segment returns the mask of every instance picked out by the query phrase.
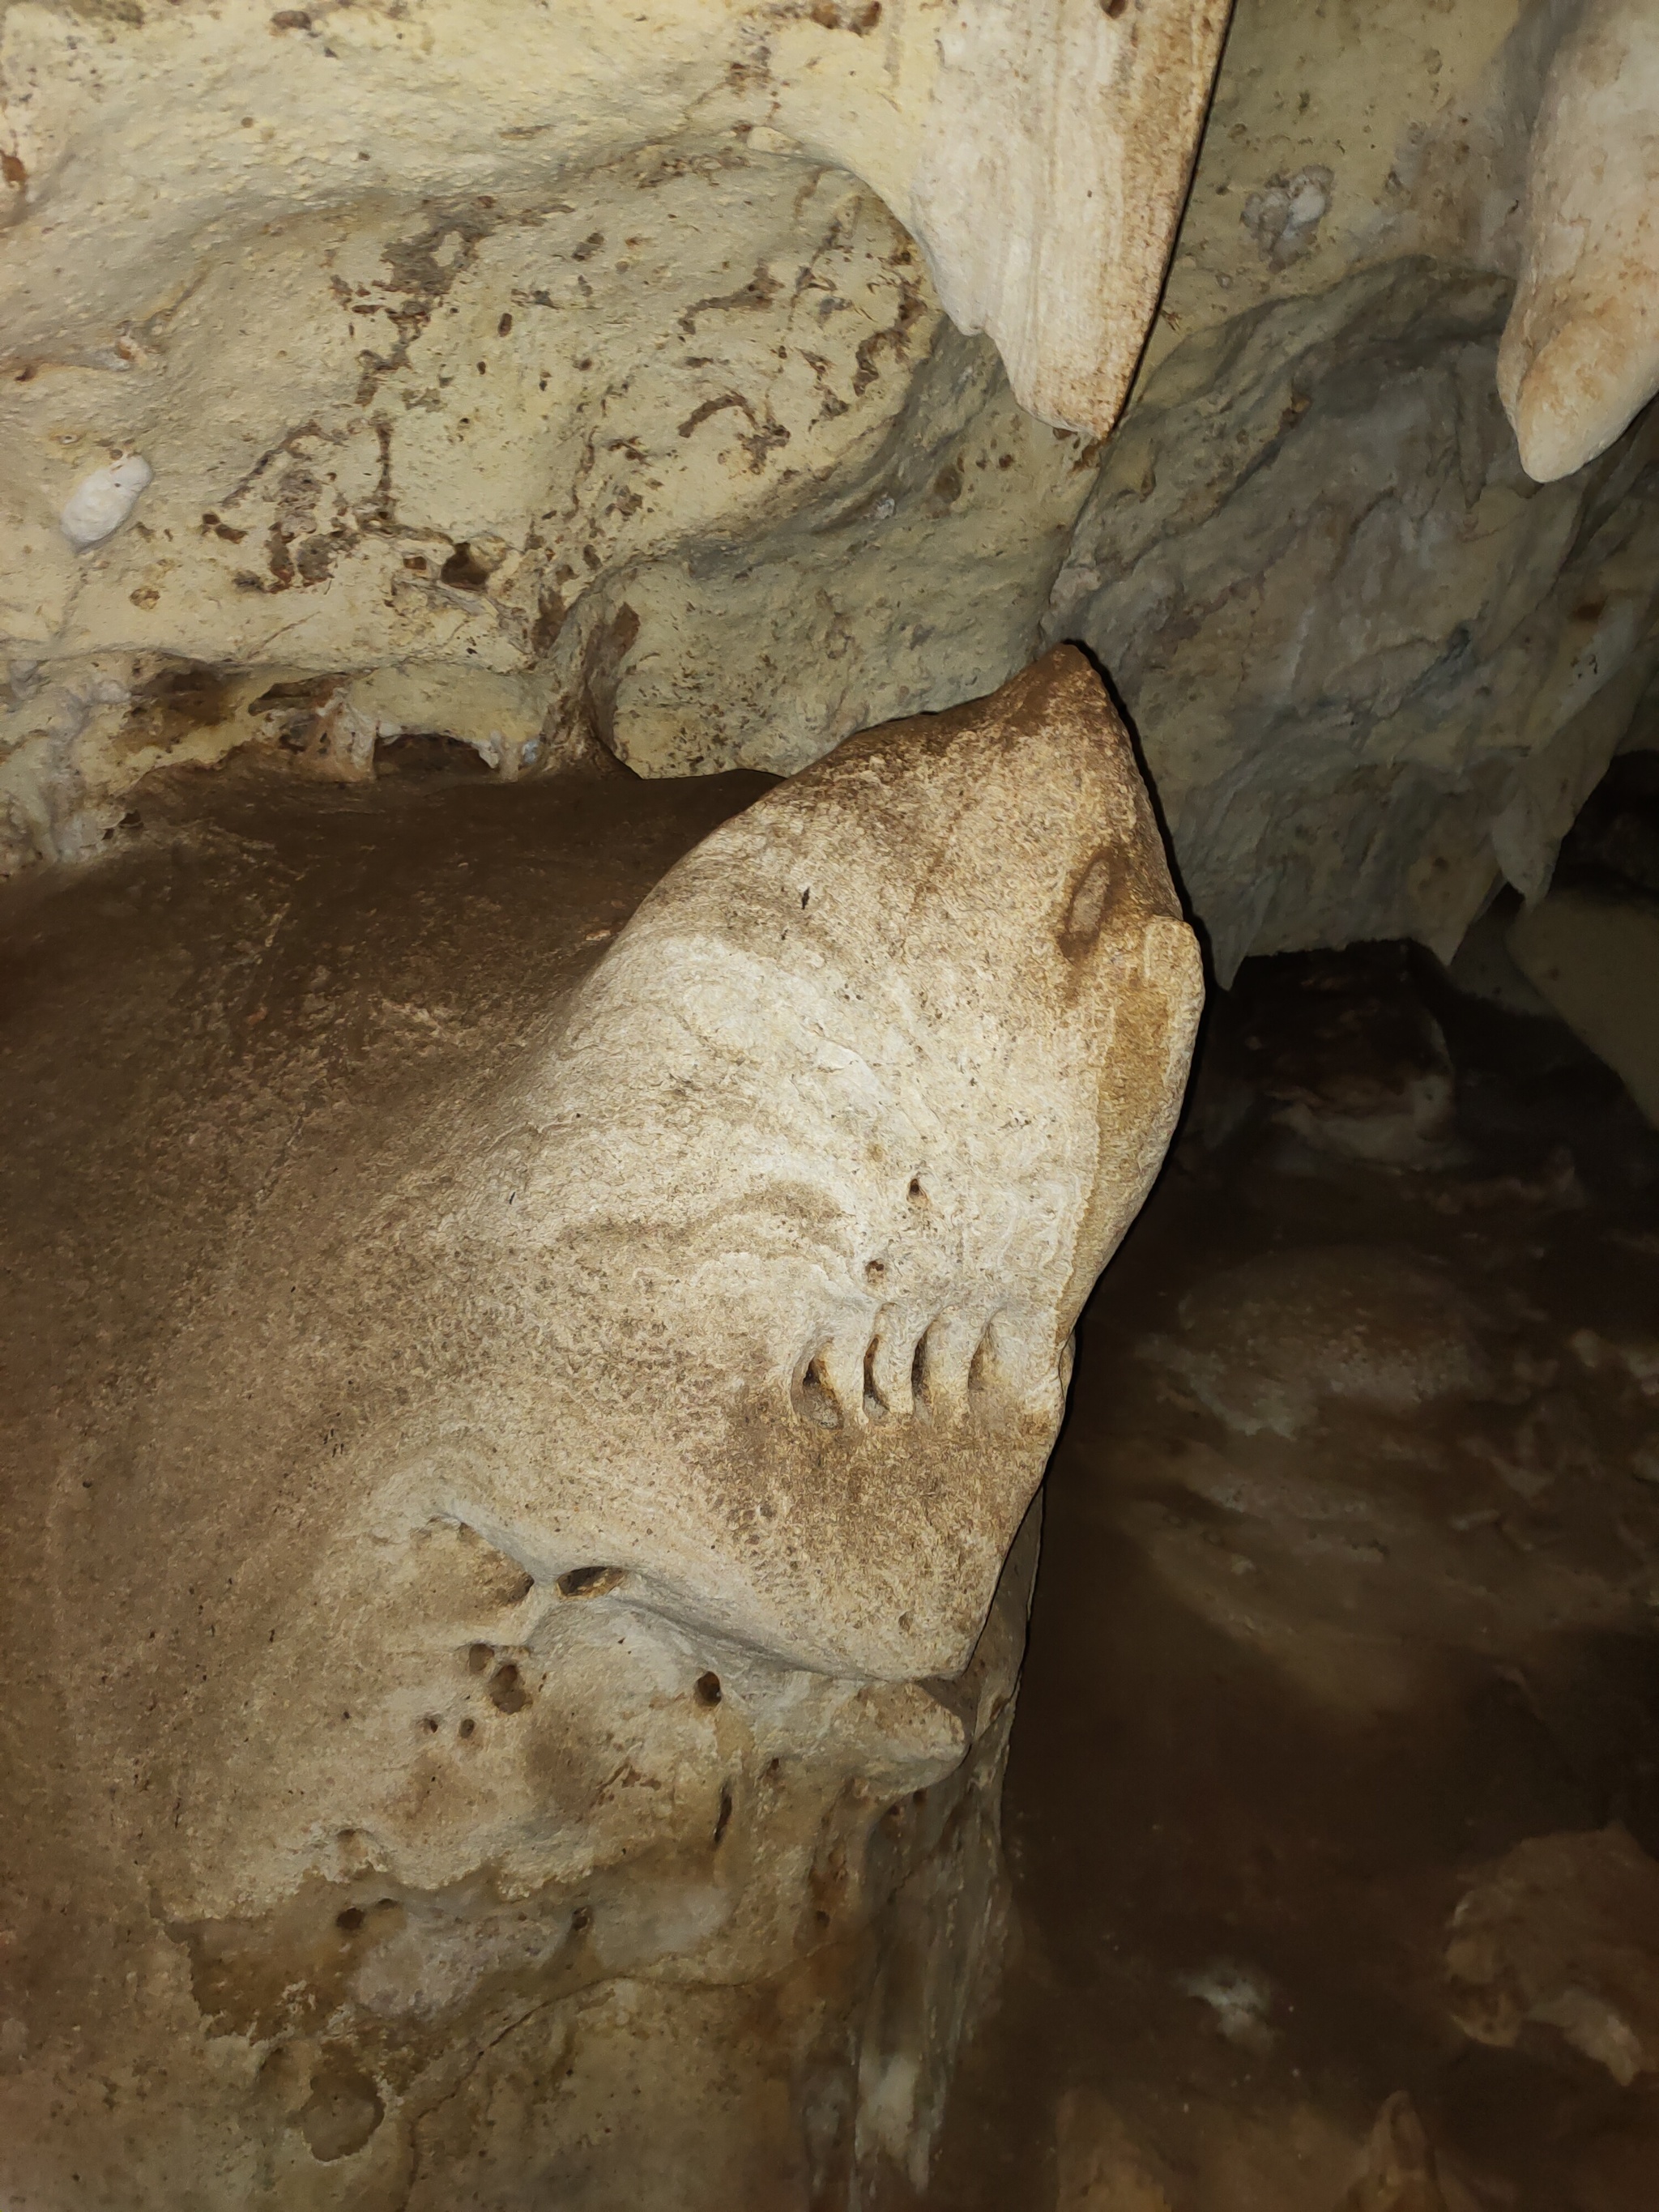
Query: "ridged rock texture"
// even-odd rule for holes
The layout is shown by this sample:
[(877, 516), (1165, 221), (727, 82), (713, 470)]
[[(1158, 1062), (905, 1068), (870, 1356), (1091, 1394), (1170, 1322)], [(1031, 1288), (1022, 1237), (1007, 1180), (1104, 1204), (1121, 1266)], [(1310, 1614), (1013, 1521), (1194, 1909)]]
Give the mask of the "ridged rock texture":
[(269, 2205), (273, 2212), (786, 2208), (873, 2202), (884, 2166), (922, 2179), (957, 2043), (994, 1968), (1000, 1902), (996, 1812), (1037, 1532), (1031, 1502), (1060, 1423), (1076, 1314), (1154, 1176), (1179, 1106), (1203, 985), (1127, 738), (1083, 655), (1063, 648), (987, 702), (862, 737), (719, 824), (652, 886), (689, 802), (716, 823), (732, 793), (562, 783), (410, 802), (315, 792), (288, 811), (204, 823), (114, 866), (128, 927), (108, 959), (102, 873), (72, 875), (18, 919), (38, 955), (8, 1030), (7, 1341), (6, 1557), (32, 1563), (7, 1595), (0, 2195), (52, 2212)]

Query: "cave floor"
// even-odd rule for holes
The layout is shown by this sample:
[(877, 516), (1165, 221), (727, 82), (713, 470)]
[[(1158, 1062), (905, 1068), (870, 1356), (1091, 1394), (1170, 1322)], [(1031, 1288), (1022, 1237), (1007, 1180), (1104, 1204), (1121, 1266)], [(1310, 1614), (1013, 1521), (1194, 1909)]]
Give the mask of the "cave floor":
[(926, 2203), (937, 2212), (1652, 2212), (1659, 2186), (1659, 1228), (1650, 1138), (1581, 1070), (1539, 1064), (1547, 1028), (1474, 1008), (1458, 1090), (1481, 1127), (1451, 1164), (1407, 1171), (1341, 1161), (1262, 1115), (1209, 1152), (1189, 1133), (1084, 1317), (1071, 1414), (1048, 1479), (1043, 1552), (1005, 1807), (1015, 1909), (1002, 1996), (966, 2058)]

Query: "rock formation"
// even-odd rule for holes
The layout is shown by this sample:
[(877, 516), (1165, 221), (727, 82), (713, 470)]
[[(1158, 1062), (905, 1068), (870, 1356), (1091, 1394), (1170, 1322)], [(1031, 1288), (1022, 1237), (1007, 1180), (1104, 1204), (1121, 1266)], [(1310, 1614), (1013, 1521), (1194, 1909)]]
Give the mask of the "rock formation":
[(649, 774), (803, 765), (860, 726), (983, 694), (1032, 658), (1036, 618), (1086, 482), (1085, 436), (1110, 428), (1141, 348), (1178, 214), (1224, 21), (1224, 0), (1102, 7), (1098, 0), (655, 0), (647, 11), (455, 0), (290, 9), (20, 2), (0, 29), (5, 204), (0, 605), (12, 686), (1, 788), (12, 863), (95, 849), (148, 769), (264, 743), (362, 775), (378, 738), (440, 729), (510, 776), (543, 770), (592, 733)]
[(1552, 64), (1529, 149), (1524, 259), (1499, 362), (1500, 386), (1528, 473), (1546, 483), (1570, 474), (1606, 450), (1659, 389), (1659, 20), (1644, 0), (1585, 0)]
[[(1238, 0), (1206, 129), (1228, 0), (15, 0), (1, 9), (0, 873), (40, 873), (9, 1171), (28, 1220), (10, 1333), (42, 1348), (19, 1389), (11, 1762), (21, 1808), (0, 2040), (8, 2185), (55, 2205), (477, 2206), (855, 2203), (887, 2166), (922, 2173), (951, 2059), (996, 1945), (996, 1802), (1036, 1532), (1031, 1500), (1060, 1415), (1070, 1326), (1161, 1157), (1196, 1015), (1197, 961), (1125, 736), (1077, 647), (1090, 650), (1133, 716), (1190, 911), (1224, 984), (1249, 954), (1413, 936), (1449, 957), (1504, 882), (1530, 902), (1516, 956), (1640, 1089), (1652, 1056), (1601, 995), (1607, 915), (1546, 897), (1561, 838), (1616, 750), (1659, 727), (1657, 31), (1639, 0)], [(1448, 1404), (1480, 1383), (1481, 1342), (1420, 1274), (1314, 1288), (1266, 1395), (1239, 1383), (1227, 1316), (1289, 1293), (1235, 1273), (1155, 1353), (1238, 1434), (1292, 1440), (1335, 1402), (1388, 1407), (1423, 1376), (1330, 1367), (1330, 1331), (1428, 1312)], [(402, 764), (463, 760), (552, 842), (520, 909), (428, 844), (454, 919), (394, 866)], [(1379, 1129), (1370, 1080), (1278, 1098), (1305, 1148), (1443, 1161), (1452, 1095), (1443, 1049)], [(369, 848), (402, 890), (319, 952), (335, 888)], [(75, 945), (112, 959), (164, 888), (182, 903), (125, 997)], [(793, 779), (733, 816), (732, 787), (667, 787), (740, 769)], [(91, 1010), (57, 1029), (27, 994), (55, 975)], [(243, 754), (270, 773), (239, 814)]]
[[(253, 747), (330, 775), (367, 777), (378, 744), (438, 732), (510, 780), (545, 773), (594, 738), (644, 775), (802, 768), (855, 729), (985, 694), (1058, 638), (1101, 656), (1139, 726), (1187, 886), (1224, 978), (1246, 953), (1413, 933), (1447, 955), (1498, 882), (1540, 896), (1556, 847), (1654, 681), (1651, 430), (1626, 422), (1647, 393), (1644, 271), (1654, 126), (1650, 13), (1626, 0), (1370, 0), (1312, 16), (1298, 0), (1238, 0), (1185, 215), (1181, 198), (1223, 25), (1213, 0), (892, 0), (884, 8), (665, 0), (625, 36), (600, 12), (496, 8), (153, 9), (17, 0), (0, 33), (9, 205), (0, 582), (9, 684), (0, 713), (0, 865), (88, 854), (117, 838), (148, 772)], [(1547, 394), (1589, 345), (1598, 364), (1570, 422)], [(1177, 215), (1176, 248), (1121, 431), (1101, 450), (1140, 353)], [(1547, 466), (1532, 418), (1567, 425)]]
[[(9, 1280), (8, 1340), (34, 1347), (13, 1383), (7, 1556), (32, 1564), (8, 1599), (8, 1958), (0, 2188), (40, 2206), (518, 2207), (847, 2203), (885, 2160), (921, 2178), (957, 2039), (995, 1950), (997, 1797), (1036, 1532), (1026, 1516), (1060, 1420), (1073, 1322), (1154, 1173), (1177, 1108), (1201, 987), (1127, 739), (1081, 655), (1059, 652), (988, 702), (860, 737), (707, 836), (617, 933), (600, 890), (650, 883), (649, 835), (595, 830), (576, 794), (538, 817), (556, 859), (530, 892), (461, 816), (447, 872), (396, 872), (407, 810), (201, 823), (119, 878), (175, 952), (27, 1003), (13, 1029), (9, 1217), (31, 1225)], [(98, 874), (33, 909), (46, 967), (72, 963)]]

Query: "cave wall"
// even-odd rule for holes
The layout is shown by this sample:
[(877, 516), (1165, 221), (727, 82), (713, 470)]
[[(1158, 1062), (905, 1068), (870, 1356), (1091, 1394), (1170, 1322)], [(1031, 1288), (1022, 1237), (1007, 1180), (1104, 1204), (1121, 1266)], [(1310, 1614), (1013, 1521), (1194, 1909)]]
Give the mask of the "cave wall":
[(1659, 488), (1653, 422), (1643, 419), (1565, 479), (1540, 485), (1528, 474), (1498, 397), (1498, 355), (1524, 247), (1528, 144), (1552, 63), (1578, 9), (1507, 0), (1354, 0), (1310, 11), (1285, 0), (1240, 0), (1164, 300), (1133, 401), (1099, 469), (1045, 618), (1044, 635), (1085, 641), (1108, 667), (1135, 718), (1188, 890), (1224, 981), (1244, 956), (1407, 934), (1449, 956), (1500, 880), (1535, 898), (1547, 887), (1557, 845), (1631, 726), (1659, 662)]
[[(641, 775), (802, 768), (857, 728), (986, 693), (1053, 641), (1088, 645), (1133, 714), (1191, 901), (1224, 978), (1245, 954), (1407, 933), (1449, 952), (1500, 879), (1538, 896), (1561, 835), (1635, 718), (1656, 667), (1655, 477), (1642, 417), (1589, 462), (1545, 485), (1529, 477), (1498, 397), (1499, 345), (1520, 269), (1537, 294), (1528, 148), (1564, 40), (1632, 12), (1621, 0), (1239, 0), (1158, 315), (1121, 423), (1105, 441), (1066, 422), (1110, 415), (1126, 362), (1091, 398), (1048, 368), (1102, 342), (1009, 306), (1026, 262), (1068, 249), (1091, 183), (1054, 161), (1043, 199), (1029, 155), (1045, 131), (1076, 169), (1076, 120), (1039, 98), (1019, 38), (1052, 43), (1084, 83), (1094, 34), (1071, 0), (981, 12), (1003, 46), (963, 59), (964, 15), (939, 0), (860, 9), (677, 3), (647, 54), (574, 13), (337, 6), (301, 12), (15, 0), (4, 18), (10, 360), (0, 388), (0, 582), (9, 682), (0, 714), (0, 838), (6, 866), (86, 855), (142, 827), (145, 775), (252, 747), (308, 772), (356, 779), (405, 733), (458, 738), (504, 778), (546, 773), (597, 740)], [(1122, 163), (1116, 252), (1124, 330), (1182, 182), (1176, 157), (1156, 174)], [(1185, 0), (1156, 17), (1202, 85), (1220, 11)], [(144, 483), (104, 489), (118, 526), (77, 546), (58, 518), (139, 456)], [(1127, 77), (1097, 111), (1155, 137)], [(1006, 189), (968, 157), (1001, 144)], [(1047, 296), (1094, 297), (1099, 268)]]

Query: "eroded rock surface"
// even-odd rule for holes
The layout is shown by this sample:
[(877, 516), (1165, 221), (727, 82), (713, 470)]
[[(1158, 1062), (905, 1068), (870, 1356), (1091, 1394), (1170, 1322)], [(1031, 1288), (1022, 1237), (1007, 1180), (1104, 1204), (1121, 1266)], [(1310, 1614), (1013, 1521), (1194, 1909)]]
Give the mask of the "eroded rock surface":
[[(537, 775), (597, 739), (643, 775), (799, 769), (854, 729), (984, 693), (1059, 637), (1100, 653), (1139, 722), (1188, 892), (1224, 978), (1247, 953), (1413, 934), (1448, 957), (1500, 878), (1538, 897), (1557, 845), (1653, 681), (1654, 475), (1640, 405), (1653, 270), (1643, 185), (1653, 138), (1646, 11), (1616, 0), (1349, 0), (1310, 15), (1300, 0), (1239, 0), (1158, 312), (1153, 307), (1223, 25), (1213, 0), (893, 0), (884, 8), (659, 0), (646, 33), (592, 9), (261, 10), (75, 11), (24, 0), (6, 16), (10, 380), (0, 381), (9, 684), (0, 731), (4, 866), (100, 849), (154, 767), (263, 747), (313, 772), (362, 779), (388, 743), (438, 733), (509, 780)], [(1503, 413), (1594, 338), (1595, 434), (1547, 469)], [(1117, 410), (1146, 338), (1123, 428), (1101, 450)]]
[[(1534, 899), (1547, 887), (1554, 849), (1628, 729), (1653, 672), (1654, 493), (1650, 428), (1625, 427), (1644, 394), (1608, 355), (1606, 422), (1562, 468), (1541, 469), (1505, 419), (1523, 323), (1540, 344), (1564, 316), (1635, 363), (1656, 290), (1645, 234), (1654, 97), (1644, 54), (1652, 11), (1558, 0), (1364, 0), (1311, 12), (1295, 0), (1239, 0), (1167, 287), (1134, 396), (1076, 528), (1043, 632), (1085, 641), (1110, 669), (1137, 722), (1188, 890), (1224, 979), (1246, 955), (1411, 934), (1448, 956), (1500, 878)], [(1559, 206), (1548, 274), (1524, 216), (1530, 149), (1534, 210)], [(1592, 103), (1565, 138), (1553, 122), (1565, 76)], [(1555, 131), (1565, 183), (1538, 182)]]
[(1150, 378), (1105, 458), (1054, 591), (1048, 634), (1085, 639), (1113, 672), (1141, 732), (1185, 881), (1225, 978), (1246, 954), (1409, 934), (1449, 954), (1501, 875), (1531, 896), (1547, 886), (1554, 850), (1622, 738), (1658, 662), (1659, 516), (1650, 422), (1578, 474), (1540, 489), (1523, 470), (1495, 389), (1498, 343), (1510, 296), (1504, 281), (1412, 258), (1346, 277), (1326, 293), (1267, 305), (1189, 340)]
[(29, 967), (10, 1022), (13, 1432), (6, 1454), (10, 1601), (4, 2185), (45, 2206), (216, 2204), (477, 2207), (848, 2203), (887, 2166), (921, 2179), (957, 2042), (995, 1957), (997, 1798), (1036, 1534), (1027, 1512), (1060, 1419), (1075, 1315), (1152, 1176), (1176, 1113), (1201, 986), (1127, 742), (1082, 656), (1060, 652), (988, 702), (862, 737), (683, 849), (755, 785), (438, 787), (437, 798), (291, 791), (174, 828), (164, 849), (16, 895)]
[(802, 765), (860, 726), (981, 695), (1021, 667), (1086, 478), (1079, 457), (1117, 416), (1161, 283), (1224, 21), (1225, 0), (1170, 0), (1103, 10), (1096, 0), (656, 1), (646, 10), (455, 0), (274, 11), (253, 0), (154, 9), (21, 2), (0, 30), (5, 211), (0, 602), (12, 687), (1, 784), (9, 863), (94, 848), (147, 768), (264, 743), (348, 776), (365, 774), (377, 739), (434, 730), (467, 742), (501, 775), (534, 773), (593, 734), (649, 774)]

